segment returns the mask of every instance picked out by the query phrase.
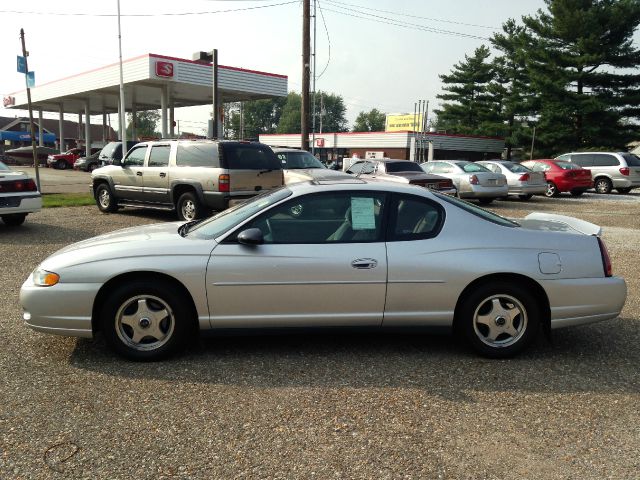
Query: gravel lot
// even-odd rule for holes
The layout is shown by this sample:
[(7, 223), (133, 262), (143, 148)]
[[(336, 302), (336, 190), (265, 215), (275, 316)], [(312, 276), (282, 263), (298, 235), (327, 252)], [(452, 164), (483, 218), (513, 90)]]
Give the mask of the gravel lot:
[(447, 336), (349, 335), (206, 338), (185, 355), (163, 363), (132, 364), (110, 354), (100, 338), (91, 341), (37, 334), (23, 326), (17, 297), (21, 283), (42, 259), (66, 244), (117, 228), (172, 219), (169, 215), (131, 210), (115, 215), (100, 215), (95, 207), (51, 209), (29, 216), (23, 228), (0, 228), (2, 282), (5, 294), (0, 309), (0, 479), (100, 478), (109, 479), (343, 478), (412, 479), (451, 478), (637, 479), (640, 471), (640, 302), (640, 194), (626, 196), (586, 194), (580, 198), (495, 202), (494, 211), (519, 218), (534, 210), (568, 214), (603, 225), (615, 272), (628, 280), (629, 296), (621, 317), (613, 321), (555, 332), (551, 343), (541, 337), (530, 351), (514, 360), (492, 361), (476, 357)]

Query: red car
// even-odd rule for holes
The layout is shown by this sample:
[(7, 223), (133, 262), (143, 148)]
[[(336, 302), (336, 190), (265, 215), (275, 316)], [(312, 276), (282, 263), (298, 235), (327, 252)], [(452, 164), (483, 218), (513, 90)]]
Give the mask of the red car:
[(593, 182), (590, 170), (585, 169), (574, 163), (563, 161), (547, 159), (532, 160), (521, 162), (521, 164), (535, 171), (544, 172), (547, 183), (547, 190), (544, 194), (548, 197), (556, 197), (562, 192), (569, 192), (574, 196), (580, 196), (588, 189), (593, 187)]
[[(73, 148), (62, 154), (52, 154), (47, 157), (47, 166), (59, 169), (73, 168), (75, 161), (86, 153), (84, 148)], [(91, 148), (91, 154), (98, 152), (101, 148)]]

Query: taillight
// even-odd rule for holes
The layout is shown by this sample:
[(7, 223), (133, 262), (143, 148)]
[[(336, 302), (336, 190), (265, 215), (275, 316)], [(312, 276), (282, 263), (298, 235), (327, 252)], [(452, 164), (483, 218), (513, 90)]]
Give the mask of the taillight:
[(38, 191), (34, 180), (30, 179), (25, 180), (18, 180), (0, 183), (0, 192), (5, 193), (11, 193), (31, 191)]
[(624, 167), (619, 169), (620, 173), (625, 176), (629, 176), (630, 172), (630, 169), (628, 167)]
[(219, 191), (222, 192), (229, 192), (230, 190), (230, 175), (226, 174), (222, 174), (218, 176), (218, 181)]
[(449, 189), (453, 187), (453, 183), (452, 180), (448, 179), (440, 182), (440, 188), (443, 189)]
[(609, 254), (607, 249), (603, 241), (600, 237), (597, 237), (601, 255), (604, 272), (606, 277), (612, 277), (612, 266)]
[(531, 178), (530, 177), (528, 173), (524, 173), (526, 174), (521, 175), (519, 179), (519, 181), (527, 181)]
[(469, 178), (469, 183), (473, 185), (478, 185), (479, 183), (478, 177), (475, 175), (471, 175)]

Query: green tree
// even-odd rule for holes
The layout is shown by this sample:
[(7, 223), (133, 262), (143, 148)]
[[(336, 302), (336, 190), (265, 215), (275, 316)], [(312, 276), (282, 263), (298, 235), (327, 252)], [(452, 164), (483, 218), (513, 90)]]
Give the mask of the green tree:
[(465, 60), (456, 64), (450, 74), (441, 74), (440, 78), (444, 85), (443, 89), (446, 93), (441, 94), (436, 97), (444, 101), (440, 109), (435, 110), (440, 127), (454, 133), (464, 134), (495, 135), (495, 131), (487, 131), (487, 125), (495, 125), (497, 121), (497, 114), (494, 100), (489, 92), (488, 88), (495, 76), (494, 69), (488, 59), (490, 55), (489, 49), (484, 45), (476, 49), (472, 57), (465, 55)]
[(298, 93), (293, 91), (288, 94), (287, 99), (282, 111), (276, 131), (279, 133), (301, 133), (301, 95)]
[(523, 17), (523, 22), (531, 33), (531, 40), (527, 48), (527, 62), (531, 83), (539, 98), (537, 112), (539, 117), (536, 142), (538, 154), (549, 154), (599, 145), (614, 149), (621, 149), (637, 135), (639, 129), (635, 121), (640, 113), (640, 75), (632, 70), (640, 65), (640, 51), (633, 46), (633, 35), (640, 23), (640, 2), (636, 0), (545, 0), (548, 11), (539, 10), (536, 15)]
[(512, 156), (512, 150), (515, 145), (529, 144), (531, 140), (530, 136), (532, 129), (522, 125), (521, 119), (529, 117), (535, 109), (535, 101), (536, 97), (531, 90), (526, 59), (527, 59), (526, 48), (529, 38), (524, 27), (517, 24), (515, 20), (510, 19), (502, 25), (503, 31), (494, 35), (491, 40), (492, 45), (500, 54), (493, 59), (494, 80), (488, 85), (488, 91), (493, 99), (496, 125), (486, 125), (489, 130), (501, 131), (505, 138), (506, 158), (510, 160)]
[(386, 115), (375, 108), (374, 108), (368, 112), (361, 111), (355, 121), (353, 129), (354, 132), (384, 131), (385, 127)]
[[(161, 137), (162, 133), (157, 131), (156, 129), (161, 117), (160, 113), (156, 110), (149, 110), (145, 111), (136, 112), (136, 119), (135, 123), (136, 129), (136, 137)], [(133, 117), (131, 113), (127, 114), (128, 121), (127, 128), (127, 134), (128, 138), (131, 138), (133, 131)]]
[(343, 99), (341, 95), (318, 91), (316, 94), (316, 106), (318, 118), (316, 121), (316, 132), (348, 132), (348, 122), (346, 118), (346, 107)]

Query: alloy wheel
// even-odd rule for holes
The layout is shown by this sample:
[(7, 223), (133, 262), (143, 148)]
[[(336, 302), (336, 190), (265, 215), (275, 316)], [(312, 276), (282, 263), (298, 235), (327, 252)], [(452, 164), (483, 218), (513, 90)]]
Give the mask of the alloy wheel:
[(160, 348), (170, 340), (175, 328), (175, 317), (171, 308), (165, 301), (158, 297), (150, 295), (140, 295), (129, 298), (122, 303), (116, 314), (115, 322), (117, 337), (127, 346), (138, 351), (151, 351)]
[(496, 294), (488, 297), (480, 302), (473, 315), (473, 329), (478, 339), (483, 343), (494, 348), (501, 348), (510, 346), (518, 342), (527, 330), (528, 316), (524, 306), (517, 298), (504, 294)]

